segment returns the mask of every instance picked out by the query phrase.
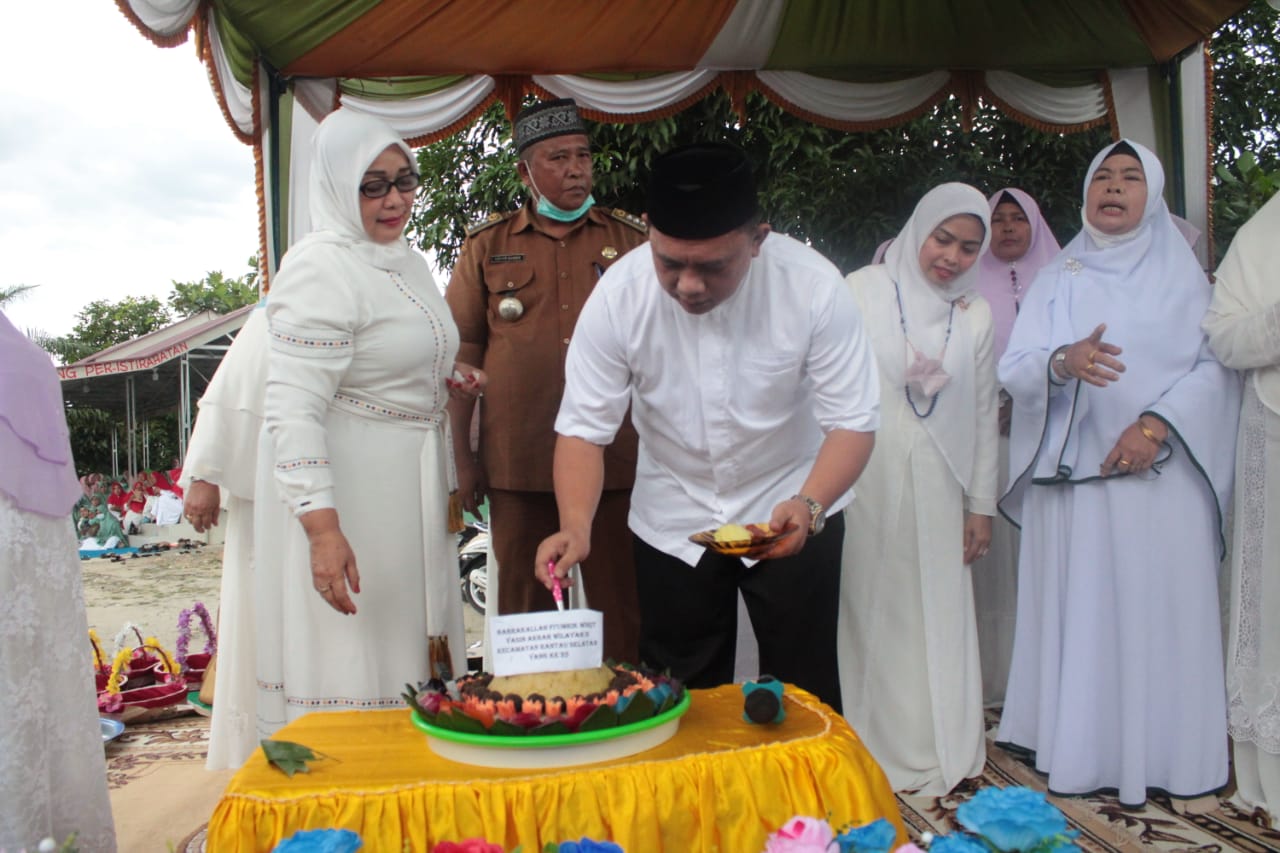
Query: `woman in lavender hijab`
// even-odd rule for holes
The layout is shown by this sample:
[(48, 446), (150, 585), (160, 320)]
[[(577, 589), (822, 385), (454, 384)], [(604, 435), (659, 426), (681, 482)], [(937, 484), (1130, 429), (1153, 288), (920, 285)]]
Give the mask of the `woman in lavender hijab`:
[(49, 836), (60, 842), (75, 832), (80, 850), (115, 851), (116, 843), (107, 790), (105, 764), (88, 653), (88, 631), (75, 533), (67, 517), (82, 491), (75, 475), (59, 382), (50, 358), (0, 314), (0, 507), (0, 693), (4, 702), (3, 724), (0, 728), (0, 849), (30, 849)]
[[(979, 260), (977, 289), (990, 306), (993, 320), (993, 359), (997, 363), (1006, 349), (1022, 299), (1038, 273), (1061, 249), (1034, 199), (1020, 188), (998, 189), (990, 198), (992, 235), (989, 249)], [(990, 552), (973, 563), (973, 584), (985, 705), (998, 705), (1004, 697), (1014, 636), (1018, 539), (1017, 529), (1001, 516), (994, 519)], [(1012, 401), (1002, 387), (999, 392), (999, 491), (1002, 495), (1008, 484), (1009, 431)]]
[(1030, 751), (1051, 792), (1070, 795), (1117, 788), (1122, 805), (1142, 804), (1153, 789), (1184, 799), (1214, 792), (1228, 782), (1227, 724), (1217, 576), (1223, 549), (1222, 515), (1231, 490), (1240, 389), (1238, 376), (1214, 359), (1200, 325), (1212, 297), (1208, 281), (1164, 204), (1162, 167), (1155, 155), (1137, 143), (1123, 140), (1098, 152), (1084, 184), (1083, 229), (1041, 273), (1023, 302), (998, 374), (1014, 401), (1010, 463), (1014, 484), (999, 506), (1021, 527), (1017, 617), (1012, 663), (998, 739)]

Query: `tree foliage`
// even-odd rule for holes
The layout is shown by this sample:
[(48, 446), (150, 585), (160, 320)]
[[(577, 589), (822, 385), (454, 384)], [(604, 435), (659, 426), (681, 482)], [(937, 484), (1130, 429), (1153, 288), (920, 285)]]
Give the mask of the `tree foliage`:
[[(744, 147), (754, 163), (764, 217), (778, 230), (810, 242), (846, 272), (867, 262), (880, 241), (897, 233), (920, 195), (939, 182), (957, 180), (972, 183), (987, 193), (1009, 185), (1022, 186), (1040, 201), (1050, 223), (1062, 234), (1074, 233), (1078, 214), (1080, 178), (1090, 158), (1109, 137), (1104, 129), (1066, 136), (1038, 132), (985, 107), (978, 111), (970, 131), (963, 129), (958, 104), (948, 100), (923, 117), (891, 129), (850, 133), (823, 128), (791, 115), (757, 95), (748, 96), (746, 122), (737, 117), (727, 96), (720, 92), (673, 116), (640, 124), (588, 123), (596, 161), (594, 194), (602, 203), (640, 213), (644, 207), (644, 181), (654, 156), (675, 146), (698, 141), (729, 141)], [(451, 268), (469, 224), (492, 212), (513, 209), (526, 194), (516, 175), (509, 127), (501, 107), (496, 104), (461, 136), (424, 147), (418, 155), (425, 183), (410, 225), (411, 237), (421, 248), (434, 253), (441, 268)]]
[(1242, 13), (1226, 23), (1215, 36), (1211, 44), (1215, 98), (1213, 119), (1215, 175), (1213, 214), (1216, 252), (1220, 261), (1237, 229), (1280, 188), (1280, 55), (1280, 15), (1263, 0), (1256, 0)]
[(21, 284), (16, 285), (0, 286), (0, 309), (14, 302), (36, 288), (39, 285)]
[(210, 271), (203, 280), (190, 282), (173, 281), (173, 292), (167, 300), (170, 309), (177, 318), (186, 318), (207, 310), (220, 314), (230, 313), (246, 305), (255, 303), (259, 297), (257, 283), (258, 276), (257, 257), (251, 257), (248, 262), (251, 272), (239, 278), (228, 278), (220, 271)]
[[(596, 158), (595, 195), (602, 204), (643, 212), (643, 181), (655, 154), (691, 141), (728, 140), (745, 147), (756, 165), (761, 205), (775, 229), (809, 241), (846, 272), (867, 262), (880, 241), (896, 233), (923, 192), (942, 181), (963, 180), (988, 193), (1005, 186), (1020, 186), (1036, 198), (1061, 243), (1078, 232), (1082, 177), (1093, 154), (1110, 139), (1105, 127), (1069, 135), (1041, 133), (983, 106), (965, 131), (956, 101), (946, 101), (916, 120), (886, 130), (852, 133), (828, 130), (786, 113), (759, 96), (748, 96), (744, 121), (722, 93), (701, 100), (675, 116), (639, 124), (589, 124)], [(1258, 0), (1224, 26), (1212, 41), (1216, 97), (1214, 127), (1215, 164), (1226, 167), (1216, 186), (1215, 235), (1219, 251), (1280, 178), (1280, 142), (1275, 133), (1280, 113), (1280, 16), (1263, 0)], [(515, 173), (509, 126), (501, 106), (495, 105), (462, 134), (422, 148), (417, 155), (425, 183), (410, 225), (410, 237), (447, 271), (453, 265), (468, 224), (520, 204), (525, 193)]]
[[(249, 272), (239, 278), (229, 278), (219, 271), (211, 271), (201, 281), (185, 282), (173, 281), (173, 292), (163, 301), (156, 297), (127, 297), (118, 301), (96, 300), (82, 308), (71, 332), (64, 336), (36, 339), (37, 343), (56, 356), (62, 364), (71, 364), (113, 345), (123, 343), (205, 310), (225, 314), (257, 301), (258, 264), (256, 258), (249, 258)], [(67, 417), (77, 469), (82, 473), (112, 470), (111, 434), (120, 426), (110, 413), (75, 404), (75, 394), (67, 394)], [(145, 449), (154, 467), (169, 468), (170, 460), (178, 455), (178, 419), (176, 411), (149, 418)], [(122, 460), (126, 451), (122, 446), (120, 451)], [(139, 461), (143, 456), (143, 449), (139, 448)]]
[(77, 314), (77, 321), (72, 332), (51, 342), (51, 351), (67, 364), (78, 361), (110, 346), (130, 340), (167, 325), (171, 319), (165, 307), (157, 297), (126, 297), (120, 301), (100, 300), (92, 301)]

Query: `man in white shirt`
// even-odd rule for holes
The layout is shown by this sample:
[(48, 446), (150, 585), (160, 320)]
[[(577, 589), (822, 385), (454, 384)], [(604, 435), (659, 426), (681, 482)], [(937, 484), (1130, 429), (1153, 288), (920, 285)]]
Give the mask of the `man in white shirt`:
[[(651, 240), (611, 266), (583, 308), (568, 354), (565, 393), (558, 417), (554, 475), (561, 530), (540, 545), (534, 570), (548, 586), (586, 556), (602, 478), (602, 448), (609, 444), (629, 405), (641, 443), (629, 522), (634, 538), (641, 619), (641, 662), (666, 670), (695, 688), (732, 682), (739, 590), (747, 606), (759, 646), (761, 671), (809, 690), (838, 710), (841, 706), (835, 646), (844, 508), (872, 449), (879, 420), (877, 372), (856, 305), (837, 269), (820, 254), (760, 222), (750, 164), (742, 151), (730, 145), (704, 144), (669, 151), (654, 162), (646, 204)], [(688, 540), (690, 533), (728, 523), (767, 522), (776, 531), (790, 531), (756, 562), (705, 551)]]

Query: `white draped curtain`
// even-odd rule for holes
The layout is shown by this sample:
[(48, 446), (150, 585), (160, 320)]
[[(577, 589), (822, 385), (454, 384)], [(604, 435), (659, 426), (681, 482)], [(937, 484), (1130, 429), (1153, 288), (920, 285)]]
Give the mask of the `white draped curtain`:
[[(769, 0), (741, 0), (696, 69), (613, 81), (573, 75), (533, 75), (531, 84), (558, 97), (572, 97), (589, 110), (623, 119), (641, 120), (669, 112), (721, 84), (741, 95), (743, 88), (759, 90), (785, 108), (817, 122), (843, 128), (870, 127), (917, 113), (931, 101), (968, 86), (965, 95), (983, 96), (1022, 119), (1050, 129), (1067, 130), (1110, 121), (1120, 135), (1133, 137), (1160, 150), (1147, 68), (1107, 72), (1104, 79), (1077, 86), (1049, 86), (1011, 72), (994, 70), (966, 76), (963, 83), (945, 69), (888, 82), (868, 83), (829, 79), (797, 71), (758, 70), (767, 58), (782, 4)], [(383, 117), (407, 139), (422, 141), (447, 132), (499, 95), (493, 77), (474, 74), (427, 95), (399, 98), (365, 96), (345, 91), (340, 98), (342, 106)], [(1195, 52), (1182, 68), (1183, 136), (1188, 141), (1184, 167), (1189, 221), (1202, 230), (1208, 230), (1208, 157), (1203, 55)], [(210, 69), (226, 118), (240, 136), (259, 144), (269, 129), (251, 89), (236, 79), (222, 45), (212, 13), (205, 11)], [(180, 40), (202, 6), (196, 0), (123, 0), (131, 17), (160, 44)], [(298, 128), (309, 128), (335, 105), (336, 80), (294, 80), (294, 108), (307, 114), (293, 122), (292, 149), (299, 152)], [(307, 184), (293, 168), (286, 245), (298, 234), (299, 193)], [(265, 197), (268, 185), (285, 177), (262, 175)]]

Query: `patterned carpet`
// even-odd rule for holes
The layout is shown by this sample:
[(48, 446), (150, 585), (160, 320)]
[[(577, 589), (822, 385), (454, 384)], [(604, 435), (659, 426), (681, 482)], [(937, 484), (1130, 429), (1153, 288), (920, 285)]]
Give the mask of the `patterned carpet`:
[[(208, 719), (198, 716), (186, 716), (132, 726), (116, 741), (108, 745), (108, 774), (122, 851), (171, 850), (181, 853), (205, 853), (205, 825), (231, 772), (209, 773), (203, 766), (208, 735)], [(1280, 851), (1280, 832), (1265, 828), (1261, 817), (1240, 811), (1226, 802), (1206, 802), (1204, 814), (1180, 814), (1167, 798), (1151, 798), (1142, 810), (1127, 810), (1112, 796), (1101, 795), (1075, 798), (1051, 798), (1080, 833), (1078, 844), (1087, 852), (1155, 850), (1176, 853), (1232, 851)], [(954, 809), (982, 786), (1024, 786), (1043, 791), (1044, 777), (1012, 754), (990, 744), (983, 776), (967, 781), (946, 797), (898, 796), (902, 817), (914, 841), (923, 832), (945, 833), (955, 830)], [(158, 810), (167, 810), (169, 822), (159, 831), (145, 821)]]
[[(1141, 810), (1126, 809), (1114, 796), (1096, 795), (1087, 797), (1049, 797), (1063, 811), (1074, 829), (1081, 831), (1077, 842), (1083, 851), (1126, 851), (1155, 850), (1177, 853), (1228, 851), (1280, 851), (1280, 832), (1266, 828), (1262, 817), (1241, 811), (1225, 801), (1206, 800), (1200, 814), (1180, 814), (1168, 797), (1152, 797)], [(945, 797), (898, 796), (902, 817), (914, 841), (922, 832), (947, 833), (957, 828), (954, 818), (955, 808), (983, 786), (1021, 786), (1045, 791), (1045, 777), (1013, 754), (988, 741), (988, 760), (981, 778), (967, 780)], [(993, 737), (998, 718), (995, 712), (988, 712), (989, 738)]]
[(129, 725), (121, 736), (107, 745), (107, 768), (109, 788), (113, 790), (125, 787), (145, 776), (156, 764), (175, 762), (194, 762), (203, 767), (208, 745), (208, 720), (189, 711), (165, 720)]
[(119, 848), (124, 853), (171, 853), (204, 853), (203, 830), (232, 771), (210, 772), (204, 768), (208, 739), (208, 718), (189, 713), (164, 720), (129, 725), (120, 737), (106, 746), (107, 774)]

